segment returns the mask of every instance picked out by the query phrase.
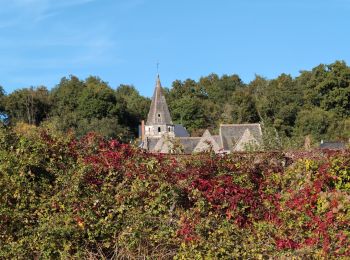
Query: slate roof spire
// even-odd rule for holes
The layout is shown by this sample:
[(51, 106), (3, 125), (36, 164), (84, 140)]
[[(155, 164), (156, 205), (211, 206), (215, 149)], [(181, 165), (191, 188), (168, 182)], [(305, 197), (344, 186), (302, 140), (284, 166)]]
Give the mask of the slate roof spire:
[(146, 125), (173, 125), (173, 124), (167, 104), (164, 96), (162, 90), (159, 73), (156, 80), (156, 84), (150, 108), (147, 119)]

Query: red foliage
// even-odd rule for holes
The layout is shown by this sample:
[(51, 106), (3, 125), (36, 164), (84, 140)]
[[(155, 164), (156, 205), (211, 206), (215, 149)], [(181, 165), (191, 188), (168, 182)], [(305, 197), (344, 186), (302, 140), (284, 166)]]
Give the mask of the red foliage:
[(285, 239), (276, 239), (276, 241), (275, 241), (277, 249), (281, 250), (286, 249), (296, 249), (300, 248), (300, 244), (296, 242), (289, 238)]
[(195, 228), (195, 221), (193, 222), (192, 220), (192, 222), (187, 218), (183, 218), (181, 222), (180, 227), (177, 232), (177, 236), (178, 236), (184, 240), (186, 242), (190, 242), (194, 241), (198, 239), (198, 237), (195, 233), (194, 226)]
[[(254, 222), (265, 221), (274, 225), (278, 229), (287, 225), (283, 215), (286, 210), (296, 215), (304, 214), (310, 220), (303, 223), (303, 228), (312, 232), (310, 236), (295, 241), (292, 234), (282, 238), (275, 238), (276, 250), (293, 250), (308, 246), (322, 245), (325, 254), (329, 253), (332, 244), (336, 243), (338, 251), (349, 243), (348, 238), (342, 231), (337, 234), (338, 242), (331, 241), (330, 230), (337, 225), (344, 225), (348, 224), (337, 222), (334, 209), (338, 208), (338, 202), (334, 199), (330, 201), (329, 210), (323, 214), (317, 214), (317, 204), (321, 193), (327, 191), (332, 193), (334, 189), (331, 184), (335, 177), (329, 173), (330, 166), (329, 159), (336, 154), (330, 151), (324, 154), (320, 152), (312, 153), (308, 152), (291, 154), (287, 157), (282, 154), (277, 154), (235, 155), (236, 157), (225, 155), (200, 155), (184, 157), (178, 157), (148, 154), (116, 141), (107, 141), (92, 135), (88, 135), (79, 142), (70, 144), (75, 149), (83, 149), (83, 159), (86, 165), (91, 166), (91, 171), (86, 174), (85, 182), (95, 187), (101, 185), (110, 171), (117, 172), (123, 175), (123, 178), (147, 180), (152, 183), (154, 175), (172, 185), (176, 186), (188, 200), (194, 202), (200, 198), (205, 200), (210, 206), (207, 210), (212, 211), (242, 228), (249, 226)], [(299, 187), (283, 187), (271, 175), (284, 176), (285, 167), (282, 162), (293, 163), (294, 160), (305, 158), (323, 161), (311, 180)], [(196, 222), (183, 217), (177, 235), (187, 242), (195, 241), (198, 237), (195, 233)], [(146, 162), (154, 160), (153, 166), (156, 168), (151, 175)], [(348, 249), (338, 255), (350, 255), (350, 249)], [(150, 190), (156, 190), (158, 183), (151, 184)], [(281, 197), (282, 192), (289, 195)]]

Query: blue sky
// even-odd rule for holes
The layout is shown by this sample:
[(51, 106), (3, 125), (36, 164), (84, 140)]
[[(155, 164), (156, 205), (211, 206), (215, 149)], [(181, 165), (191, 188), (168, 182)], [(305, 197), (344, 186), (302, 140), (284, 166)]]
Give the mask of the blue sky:
[(42, 85), (53, 88), (63, 76), (75, 75), (83, 79), (91, 75), (98, 76), (115, 88), (120, 84), (133, 84), (144, 96), (152, 96), (157, 71), (155, 63), (160, 62), (159, 70), (163, 85), (169, 87), (174, 80), (191, 78), (196, 80), (211, 73), (224, 74), (238, 74), (246, 82), (251, 81), (256, 73), (271, 79), (284, 72), (296, 77), (301, 69), (309, 69), (321, 63), (331, 63), (337, 60), (344, 60), (350, 65), (350, 0), (172, 0), (0, 0), (0, 83), (8, 94), (18, 88)]

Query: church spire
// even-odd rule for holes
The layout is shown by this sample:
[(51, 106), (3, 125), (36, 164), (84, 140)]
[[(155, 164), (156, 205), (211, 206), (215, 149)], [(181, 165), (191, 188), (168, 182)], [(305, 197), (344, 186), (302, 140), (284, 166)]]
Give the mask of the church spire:
[(146, 125), (173, 125), (169, 110), (164, 96), (162, 90), (160, 78), (159, 73), (157, 76), (155, 89), (154, 92), (152, 99), (151, 106), (148, 115)]
[(156, 87), (157, 88), (161, 88), (161, 85), (159, 73), (157, 74)]

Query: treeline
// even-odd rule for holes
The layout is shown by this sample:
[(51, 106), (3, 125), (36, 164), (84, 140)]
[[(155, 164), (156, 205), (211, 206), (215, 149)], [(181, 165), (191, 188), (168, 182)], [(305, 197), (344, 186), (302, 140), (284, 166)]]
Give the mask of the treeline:
[(185, 81), (175, 81), (167, 94), (167, 98), (174, 121), (180, 122), (191, 131), (201, 133), (203, 129), (208, 128), (215, 132), (220, 123), (252, 123), (261, 122), (267, 135), (277, 139), (282, 146), (301, 146), (305, 138), (308, 134), (312, 141), (316, 143), (322, 139), (331, 140), (347, 140), (350, 136), (350, 69), (345, 62), (338, 61), (329, 65), (322, 64), (309, 71), (302, 71), (298, 77), (294, 78), (284, 73), (275, 79), (269, 80), (257, 75), (249, 84), (244, 84), (238, 75), (217, 77), (216, 73), (202, 78), (197, 82), (189, 79)]
[(44, 86), (19, 89), (8, 95), (1, 91), (2, 96), (0, 109), (2, 110), (3, 120), (8, 124), (14, 125), (20, 123), (24, 123), (34, 125), (43, 125), (57, 130), (61, 132), (74, 131), (77, 136), (82, 136), (89, 132), (97, 132), (105, 136), (119, 139), (125, 141), (129, 140), (137, 136), (139, 122), (147, 116), (150, 103), (150, 99), (141, 96), (133, 86), (121, 85), (114, 91), (108, 84), (97, 77), (90, 77), (83, 81), (74, 76), (67, 78), (63, 78), (57, 86), (50, 91)]
[[(174, 122), (182, 124), (194, 135), (200, 135), (207, 127), (215, 134), (220, 123), (249, 123), (262, 122), (264, 129), (265, 135), (277, 141), (277, 145), (288, 147), (301, 145), (307, 135), (314, 143), (318, 143), (321, 139), (332, 140), (347, 140), (350, 136), (350, 69), (345, 62), (337, 61), (328, 65), (321, 64), (310, 71), (301, 71), (299, 76), (294, 78), (286, 74), (282, 74), (277, 78), (269, 80), (258, 75), (249, 84), (245, 84), (238, 75), (224, 75), (220, 77), (214, 74), (201, 78), (197, 81), (190, 79), (183, 81), (177, 80), (173, 82), (171, 88), (166, 88), (165, 92), (172, 117)], [(62, 131), (74, 130), (79, 137), (90, 131), (96, 131), (106, 136), (129, 140), (137, 137), (139, 121), (146, 118), (151, 100), (141, 96), (133, 86), (123, 85), (114, 90), (105, 82), (95, 77), (90, 77), (84, 81), (72, 76), (64, 79), (50, 92), (44, 87), (20, 89), (6, 96), (1, 90), (1, 99), (0, 109), (5, 118), (12, 124), (19, 122), (38, 125), (45, 124)]]

